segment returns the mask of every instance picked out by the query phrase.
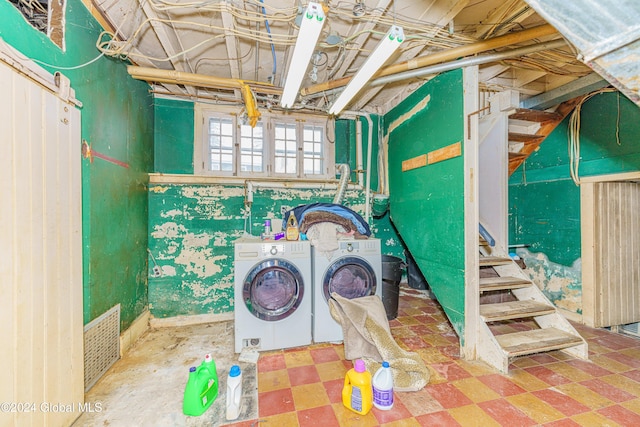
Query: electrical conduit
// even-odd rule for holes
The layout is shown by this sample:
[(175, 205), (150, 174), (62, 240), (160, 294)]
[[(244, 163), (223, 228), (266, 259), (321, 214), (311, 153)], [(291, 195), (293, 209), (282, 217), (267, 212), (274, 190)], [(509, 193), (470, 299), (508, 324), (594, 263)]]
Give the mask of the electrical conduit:
[[(272, 77), (271, 75), (270, 83), (274, 84), (276, 73), (276, 63), (277, 65), (275, 50), (271, 34), (269, 22), (268, 23), (267, 17), (266, 10), (264, 6), (261, 7), (263, 14), (265, 18), (265, 25), (267, 32), (269, 36), (273, 60)], [(264, 4), (264, 0), (260, 0), (260, 4)]]

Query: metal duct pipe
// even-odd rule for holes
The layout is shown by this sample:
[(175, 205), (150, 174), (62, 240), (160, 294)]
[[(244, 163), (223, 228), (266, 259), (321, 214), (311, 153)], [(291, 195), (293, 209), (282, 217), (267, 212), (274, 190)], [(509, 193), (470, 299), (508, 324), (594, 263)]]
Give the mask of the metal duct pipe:
[(344, 195), (348, 185), (350, 177), (350, 168), (348, 164), (341, 164), (335, 167), (340, 171), (341, 176), (337, 191), (333, 201), (334, 204), (342, 204), (343, 198), (344, 200)]
[(369, 84), (372, 86), (382, 85), (399, 81), (447, 71), (468, 66), (479, 65), (504, 59), (513, 57), (522, 56), (540, 51), (553, 49), (566, 46), (566, 42), (562, 39), (552, 41), (496, 53), (478, 56), (440, 64), (403, 72), (383, 77), (374, 80)]

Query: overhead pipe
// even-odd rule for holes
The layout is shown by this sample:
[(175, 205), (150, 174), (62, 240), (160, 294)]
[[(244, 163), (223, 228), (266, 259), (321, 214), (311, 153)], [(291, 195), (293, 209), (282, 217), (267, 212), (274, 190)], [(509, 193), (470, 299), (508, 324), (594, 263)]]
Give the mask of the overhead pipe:
[[(381, 85), (402, 80), (429, 75), (473, 65), (480, 65), (504, 59), (512, 58), (537, 52), (566, 46), (566, 42), (562, 39), (557, 40), (502, 52), (461, 59), (456, 61), (452, 61), (406, 72), (374, 79), (368, 84), (371, 86)], [(319, 97), (330, 95), (339, 92), (341, 88), (336, 88), (320, 94), (310, 95), (304, 99), (309, 100)]]
[(246, 80), (216, 77), (200, 74), (183, 72), (172, 70), (163, 70), (152, 68), (136, 66), (128, 66), (127, 71), (134, 79), (143, 80), (148, 82), (167, 83), (182, 85), (187, 85), (205, 88), (220, 89), (240, 89), (247, 84), (253, 91), (257, 93), (279, 95), (283, 92), (281, 88), (266, 83)]
[[(377, 74), (378, 78), (420, 68), (454, 59), (479, 53), (531, 40), (537, 38), (556, 34), (557, 30), (549, 24), (540, 26), (521, 31), (500, 36), (485, 40), (479, 42), (444, 50), (431, 54), (414, 58), (410, 60), (383, 68)], [(350, 76), (303, 88), (299, 93), (303, 96), (310, 95), (345, 86), (353, 78)]]
[(478, 56), (445, 63), (392, 75), (375, 79), (369, 84), (372, 86), (382, 85), (408, 79), (425, 76), (426, 75), (439, 73), (468, 66), (479, 65), (504, 59), (522, 56), (540, 51), (548, 50), (561, 47), (566, 46), (566, 42), (562, 39), (552, 41), (524, 47), (503, 52)]

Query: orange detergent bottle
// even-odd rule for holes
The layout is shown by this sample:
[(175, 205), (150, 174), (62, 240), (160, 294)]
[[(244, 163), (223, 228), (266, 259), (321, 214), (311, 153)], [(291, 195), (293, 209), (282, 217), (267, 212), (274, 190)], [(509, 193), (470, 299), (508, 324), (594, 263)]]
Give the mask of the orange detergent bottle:
[(346, 374), (342, 393), (342, 398), (344, 406), (353, 411), (360, 414), (365, 415), (370, 411), (373, 405), (372, 382), (371, 374), (367, 371), (363, 360), (357, 358), (354, 368), (350, 369)]

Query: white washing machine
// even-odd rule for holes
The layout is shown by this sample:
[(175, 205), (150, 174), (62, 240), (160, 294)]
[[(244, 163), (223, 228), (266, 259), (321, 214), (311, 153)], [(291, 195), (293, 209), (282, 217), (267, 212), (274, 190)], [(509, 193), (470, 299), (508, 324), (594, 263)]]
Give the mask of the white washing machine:
[(339, 248), (328, 257), (312, 247), (313, 271), (313, 293), (312, 332), (314, 342), (338, 342), (343, 340), (342, 328), (339, 322), (333, 319), (329, 311), (329, 301), (331, 293), (335, 292), (344, 297), (352, 299), (353, 298), (374, 295), (382, 296), (382, 277), (381, 244), (379, 239), (370, 238), (368, 239), (360, 239), (338, 240)]
[(309, 241), (260, 240), (255, 238), (241, 238), (234, 243), (235, 294), (235, 352), (238, 353), (247, 347), (261, 351), (303, 346), (311, 344), (311, 311), (312, 294), (311, 256)]

